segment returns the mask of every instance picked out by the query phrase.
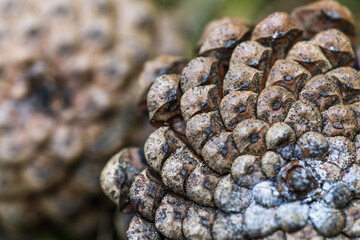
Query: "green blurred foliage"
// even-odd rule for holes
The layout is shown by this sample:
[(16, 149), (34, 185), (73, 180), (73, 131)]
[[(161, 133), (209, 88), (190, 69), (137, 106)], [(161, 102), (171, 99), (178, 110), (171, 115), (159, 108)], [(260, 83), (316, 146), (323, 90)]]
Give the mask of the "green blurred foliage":
[(69, 240), (69, 239), (61, 237), (46, 237), (48, 238), (43, 238), (37, 240)]
[(177, 6), (182, 3), (181, 2), (180, 0), (154, 0), (158, 6), (169, 9), (179, 7)]
[(220, 17), (223, 16), (240, 16), (245, 19), (249, 20), (253, 20), (255, 16), (257, 16), (259, 9), (260, 9), (265, 5), (268, 0), (250, 0), (252, 1), (246, 0), (227, 0), (222, 9), (216, 14)]

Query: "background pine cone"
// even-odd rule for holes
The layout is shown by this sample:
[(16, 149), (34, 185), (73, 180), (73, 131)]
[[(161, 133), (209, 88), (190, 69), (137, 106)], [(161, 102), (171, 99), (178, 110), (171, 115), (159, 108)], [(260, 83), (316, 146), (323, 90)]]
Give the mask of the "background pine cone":
[[(109, 222), (109, 205), (102, 196), (98, 179), (105, 160), (126, 143), (141, 143), (144, 135), (136, 134), (135, 127), (142, 123), (142, 116), (136, 116), (136, 107), (133, 99), (137, 90), (136, 78), (145, 60), (161, 53), (182, 53), (184, 44), (171, 17), (156, 7), (155, 2), (139, 0), (9, 0), (0, 0), (0, 47), (2, 56), (0, 62), (0, 86), (0, 219), (1, 227), (22, 239), (30, 238), (29, 231), (34, 232), (40, 235), (47, 232), (71, 235), (77, 239), (97, 233), (106, 232)], [(26, 236), (21, 235), (24, 231)]]
[[(356, 239), (360, 237), (359, 221), (360, 173), (359, 164), (360, 88), (358, 71), (354, 68), (355, 56), (352, 45), (355, 41), (355, 23), (349, 10), (334, 1), (322, 1), (293, 10), (291, 16), (283, 12), (273, 13), (253, 27), (245, 21), (235, 18), (225, 18), (210, 23), (205, 29), (196, 48), (197, 57), (187, 63), (180, 74), (166, 74), (158, 77), (151, 87), (147, 96), (147, 104), (150, 120), (160, 127), (150, 135), (144, 147), (145, 158), (151, 168), (143, 170), (134, 180), (130, 188), (130, 197), (138, 213), (131, 221), (127, 235), (129, 239), (251, 239)], [(107, 175), (102, 175), (103, 190), (109, 195), (105, 181)], [(113, 188), (113, 196), (118, 196), (122, 186)]]

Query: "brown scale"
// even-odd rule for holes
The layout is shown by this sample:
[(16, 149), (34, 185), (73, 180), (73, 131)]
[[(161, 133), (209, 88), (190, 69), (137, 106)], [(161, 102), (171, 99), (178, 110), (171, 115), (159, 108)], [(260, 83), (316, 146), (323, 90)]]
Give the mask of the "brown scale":
[(134, 203), (136, 211), (143, 217), (149, 221), (153, 221), (155, 216), (155, 212), (162, 198), (165, 196), (166, 192), (165, 188), (161, 185), (163, 184), (151, 174), (148, 168), (135, 177), (134, 181), (130, 189), (130, 200)]
[(27, 111), (25, 105), (17, 106), (17, 104), (6, 101), (1, 107), (1, 111), (3, 114), (3, 119), (1, 124), (2, 138), (0, 141), (0, 163), (2, 166), (13, 167), (17, 165), (23, 165), (29, 163), (36, 153), (41, 145), (46, 144), (48, 139), (53, 134), (54, 122), (51, 118), (39, 113), (30, 116)]
[(323, 128), (322, 132), (324, 136), (332, 137), (333, 136), (344, 136), (353, 139), (358, 128), (357, 124), (357, 120), (354, 113), (348, 106), (344, 105), (337, 105), (331, 107), (327, 110), (322, 113), (323, 124)]
[(299, 100), (304, 100), (315, 103), (318, 108), (322, 112), (333, 106), (338, 104), (342, 104), (342, 98), (340, 89), (335, 78), (325, 75), (317, 75), (308, 81), (307, 83), (300, 93)]
[(215, 220), (216, 212), (214, 209), (201, 207), (194, 205), (188, 209), (187, 217), (183, 220), (183, 233), (186, 239), (202, 240), (212, 240), (211, 232), (211, 228)]
[(171, 239), (181, 240), (184, 239), (182, 231), (183, 220), (187, 216), (187, 212), (190, 206), (190, 202), (181, 197), (174, 194), (170, 194), (165, 195), (162, 200), (156, 211), (155, 218), (155, 226), (158, 231), (164, 236)]
[(161, 172), (161, 178), (165, 185), (171, 189), (176, 193), (183, 195), (185, 194), (185, 184), (188, 177), (195, 168), (200, 162), (197, 155), (193, 153), (190, 149), (182, 148), (178, 148), (166, 159), (162, 167)]
[[(100, 124), (96, 124), (94, 123), (84, 126), (84, 128), (81, 128), (81, 134), (83, 134), (85, 140), (86, 158), (90, 161), (95, 161), (100, 158), (106, 155), (107, 151), (117, 152), (118, 148), (117, 145), (125, 143), (123, 142), (125, 141), (120, 138), (125, 136), (126, 134), (124, 129), (131, 128), (132, 132), (137, 134), (136, 130), (129, 125), (123, 125), (118, 123), (122, 121), (130, 120), (130, 115), (135, 111), (132, 109), (128, 109), (121, 114), (110, 117)], [(123, 130), (120, 134), (115, 132), (122, 129)], [(141, 121), (139, 118), (138, 122), (140, 125)], [(147, 131), (142, 131), (144, 135)]]
[(100, 183), (104, 193), (114, 202), (117, 204), (120, 209), (125, 208), (129, 201), (130, 187), (136, 176), (140, 171), (145, 168), (144, 159), (143, 161), (140, 151), (142, 150), (138, 148), (133, 148), (129, 149), (124, 149), (112, 157), (110, 161), (106, 164), (101, 173), (100, 179)]
[(357, 124), (358, 128), (357, 131), (359, 131), (360, 129), (360, 102), (355, 102), (357, 103), (354, 103), (350, 105), (347, 106), (354, 112), (354, 113), (357, 120)]
[(224, 97), (231, 91), (243, 90), (247, 91), (251, 91), (258, 94), (262, 90), (261, 86), (263, 85), (264, 80), (263, 76), (263, 72), (259, 71), (254, 68), (248, 66), (241, 65), (235, 66), (229, 69), (224, 79), (223, 86)]
[(318, 45), (324, 53), (331, 64), (333, 69), (334, 68), (346, 66), (353, 66), (355, 59), (355, 55), (351, 45), (351, 43), (347, 36), (340, 31), (336, 29), (332, 29), (320, 32), (311, 39), (311, 41)]
[(149, 113), (149, 117), (152, 122), (160, 121), (166, 121), (175, 116), (180, 114), (180, 92), (179, 85), (180, 77), (177, 75), (164, 75), (159, 77), (151, 87), (148, 93), (148, 97), (147, 106)]
[(314, 43), (306, 41), (302, 41), (295, 44), (290, 50), (287, 55), (286, 60), (293, 60), (297, 62), (307, 69), (312, 75), (323, 74), (331, 69), (331, 65), (329, 61), (319, 47)]
[(354, 46), (356, 32), (355, 21), (350, 10), (343, 6), (337, 2), (332, 0), (330, 1), (320, 1), (304, 6), (299, 7), (293, 10), (292, 14), (292, 18), (299, 24), (304, 31), (304, 38), (309, 39), (311, 38), (320, 31), (334, 28), (339, 30), (346, 34), (351, 40)]
[(256, 26), (253, 31), (251, 39), (257, 41), (263, 45), (267, 47), (272, 47), (274, 54), (273, 58), (276, 59), (285, 58), (286, 54), (291, 47), (296, 42), (300, 39), (302, 34), (302, 30), (287, 13), (281, 12), (277, 12), (270, 15), (259, 23)]
[(220, 101), (220, 96), (219, 90), (215, 84), (211, 84), (204, 86), (194, 87), (188, 90), (182, 95), (180, 103), (181, 111), (183, 117), (186, 122), (193, 116), (201, 113), (213, 111), (217, 109)]
[(280, 155), (275, 152), (272, 151), (268, 151), (262, 156), (261, 161), (261, 168), (266, 177), (270, 179), (275, 179), (279, 170), (283, 167), (284, 163), (284, 161), (281, 157)]
[(127, 231), (127, 238), (130, 240), (140, 239), (144, 239), (148, 238), (156, 240), (160, 240), (162, 239), (161, 235), (156, 229), (154, 223), (147, 221), (139, 216), (140, 215), (135, 215), (132, 219), (130, 223), (129, 227)]
[(185, 184), (185, 188), (186, 196), (191, 200), (203, 206), (214, 207), (214, 203), (213, 194), (217, 185), (218, 181), (220, 180), (220, 176), (213, 171), (205, 164), (200, 162), (188, 177)]
[(343, 102), (346, 104), (351, 104), (359, 101), (360, 99), (360, 85), (359, 80), (360, 76), (358, 72), (356, 69), (348, 67), (340, 67), (329, 72), (325, 75), (333, 77), (338, 81), (341, 91), (343, 98)]
[(290, 126), (294, 131), (297, 137), (300, 137), (304, 133), (310, 131), (321, 132), (322, 126), (322, 121), (320, 112), (315, 104), (309, 102), (301, 101), (297, 101), (291, 107), (284, 122)]
[[(294, 130), (288, 125), (284, 123), (278, 123), (273, 126), (266, 136), (266, 145), (274, 149), (271, 149), (281, 156), (281, 162), (290, 160), (297, 157), (298, 150), (296, 147), (295, 142), (296, 138), (295, 140), (296, 135)], [(268, 150), (272, 150), (270, 149), (268, 148)], [(277, 166), (273, 167), (277, 168)]]
[(204, 55), (212, 55), (219, 56), (224, 55), (226, 60), (228, 54), (235, 48), (237, 44), (247, 39), (252, 29), (251, 24), (239, 18), (233, 17), (227, 17), (222, 19), (214, 21), (207, 25), (207, 26), (200, 37), (195, 50), (197, 54)]
[(295, 100), (294, 96), (289, 91), (282, 87), (278, 86), (271, 86), (266, 88), (262, 91), (258, 97), (257, 110), (257, 118), (258, 118), (270, 124), (284, 121), (288, 111)]
[(189, 89), (193, 87), (210, 84), (220, 84), (219, 68), (220, 68), (218, 60), (216, 58), (208, 57), (197, 57), (190, 61), (184, 68), (182, 72), (180, 81), (181, 89), (183, 93)]
[(238, 123), (246, 119), (251, 118), (256, 118), (256, 112), (257, 94), (250, 91), (232, 91), (222, 99), (220, 105), (220, 111), (225, 127), (229, 130), (233, 130)]
[(85, 47), (93, 51), (102, 51), (112, 46), (114, 42), (114, 33), (110, 30), (114, 28), (114, 23), (109, 20), (106, 16), (100, 16), (96, 21), (92, 20), (88, 21), (80, 22), (80, 41), (82, 41)]
[(155, 81), (157, 76), (160, 76), (164, 74), (180, 74), (182, 70), (187, 62), (184, 58), (173, 56), (160, 56), (145, 63), (144, 67), (139, 77), (138, 85), (139, 89), (139, 97), (138, 101), (140, 105), (146, 105), (147, 98), (147, 94), (151, 86)]
[(78, 45), (76, 41), (76, 35), (75, 26), (70, 25), (69, 26), (68, 21), (62, 23), (62, 21), (59, 21), (60, 27), (62, 27), (67, 30), (63, 34), (59, 36), (58, 32), (53, 29), (49, 29), (49, 34), (47, 38), (48, 42), (45, 47), (48, 52), (50, 56), (54, 58), (54, 60), (53, 60), (55, 64), (61, 66), (62, 63), (63, 65), (66, 59), (67, 59), (74, 54)]
[(220, 133), (225, 131), (220, 116), (218, 112), (211, 112), (207, 113), (203, 113), (198, 115), (193, 116), (187, 123), (186, 128), (186, 138), (190, 141), (192, 146), (197, 153), (201, 153), (201, 150), (210, 137), (214, 136)]
[(148, 163), (157, 173), (161, 173), (161, 168), (163, 163), (170, 154), (178, 148), (185, 147), (185, 145), (172, 130), (168, 127), (161, 127), (152, 133), (149, 137), (144, 146), (145, 157)]
[(266, 150), (265, 136), (269, 128), (268, 124), (260, 120), (256, 119), (246, 119), (238, 124), (235, 128), (233, 134), (234, 140), (236, 145), (239, 150), (240, 154), (247, 154), (262, 155)]
[[(271, 59), (272, 49), (268, 47), (265, 47), (259, 43), (254, 41), (246, 41), (239, 44), (234, 50), (231, 56), (229, 65), (230, 69), (235, 66), (244, 65), (254, 68), (264, 73), (264, 78), (268, 74), (270, 61)], [(265, 87), (260, 84), (261, 88)]]
[(232, 133), (227, 132), (223, 132), (211, 138), (204, 146), (202, 150), (202, 154), (204, 161), (210, 168), (219, 173), (223, 175), (229, 172), (232, 164), (235, 159), (239, 154), (234, 141)]
[(297, 99), (300, 92), (307, 82), (311, 77), (311, 74), (303, 67), (295, 61), (291, 60), (277, 60), (271, 69), (268, 77), (266, 83), (266, 87), (271, 86), (280, 86), (285, 88), (293, 94), (296, 99)]

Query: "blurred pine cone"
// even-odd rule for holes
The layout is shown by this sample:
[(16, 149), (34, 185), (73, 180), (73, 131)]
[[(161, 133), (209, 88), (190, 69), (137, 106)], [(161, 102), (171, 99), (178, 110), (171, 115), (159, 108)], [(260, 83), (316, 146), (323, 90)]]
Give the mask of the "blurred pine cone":
[[(184, 67), (181, 74), (166, 74), (158, 77), (151, 87), (147, 96), (147, 104), (150, 120), (160, 127), (150, 135), (144, 147), (144, 155), (150, 167), (135, 177), (130, 189), (130, 198), (138, 213), (132, 220), (127, 233), (128, 239), (349, 239), (360, 239), (360, 74), (354, 67), (355, 55), (352, 44), (355, 39), (355, 24), (349, 10), (334, 1), (321, 1), (294, 10), (291, 16), (283, 12), (272, 13), (254, 27), (238, 18), (226, 18), (211, 22), (206, 28), (198, 43), (197, 56)], [(113, 200), (119, 204), (121, 186), (106, 182), (107, 176), (102, 174), (103, 189), (109, 195), (111, 186)], [(120, 168), (106, 165), (113, 173)], [(115, 180), (117, 176), (111, 175), (110, 179)]]
[(131, 142), (142, 142), (141, 136), (137, 137), (134, 132), (142, 122), (141, 116), (135, 118), (136, 110), (134, 99), (138, 87), (135, 80), (145, 60), (160, 54), (169, 53), (174, 54), (183, 53), (184, 44), (173, 18), (156, 6), (153, 1), (140, 0), (0, 0), (0, 48), (1, 52), (0, 69), (0, 217), (1, 227), (23, 239), (31, 232), (40, 233), (44, 232), (59, 233), (72, 236), (77, 239), (88, 236), (94, 239), (94, 233), (106, 228), (104, 219), (108, 219), (109, 207), (102, 197), (98, 178), (105, 162), (120, 147)]

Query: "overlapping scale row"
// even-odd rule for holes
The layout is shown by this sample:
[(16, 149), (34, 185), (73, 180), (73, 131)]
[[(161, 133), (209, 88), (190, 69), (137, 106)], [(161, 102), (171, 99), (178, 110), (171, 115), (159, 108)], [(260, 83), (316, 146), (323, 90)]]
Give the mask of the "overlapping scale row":
[[(131, 222), (127, 234), (129, 239), (151, 237), (151, 239), (160, 239), (164, 237), (168, 239), (251, 239), (255, 238), (266, 239), (322, 239), (335, 237), (341, 239), (355, 239), (358, 235), (358, 219), (356, 215), (359, 210), (359, 200), (355, 199), (350, 203), (346, 200), (351, 193), (344, 183), (329, 184), (325, 187), (326, 191), (323, 202), (310, 203), (305, 201), (297, 201), (285, 202), (281, 195), (277, 190), (273, 181), (266, 180), (256, 185), (252, 190), (249, 203), (243, 206), (243, 211), (236, 210), (249, 196), (244, 195), (236, 184), (230, 183), (232, 177), (226, 177), (219, 181), (225, 191), (221, 193), (223, 197), (223, 203), (229, 211), (200, 205), (185, 197), (178, 195), (155, 179), (148, 170), (144, 170), (136, 179), (135, 182), (142, 181), (141, 188), (145, 194), (140, 194), (136, 196), (141, 201), (148, 199), (149, 212), (142, 208)], [(143, 176), (147, 176), (147, 181), (142, 182)], [(161, 192), (161, 195), (151, 195), (155, 192)], [(148, 214), (151, 210), (151, 215), (146, 217), (142, 214)], [(228, 190), (232, 191), (233, 196), (230, 196)], [(336, 197), (335, 193), (343, 195)]]
[[(146, 219), (147, 231), (171, 239), (314, 239), (355, 239), (360, 237), (359, 220), (353, 215), (360, 212), (358, 206), (360, 185), (359, 162), (359, 100), (360, 92), (358, 86), (360, 75), (353, 67), (355, 59), (352, 43), (354, 30), (352, 16), (346, 8), (332, 1), (323, 1), (295, 10), (292, 16), (281, 12), (272, 14), (256, 25), (246, 37), (241, 33), (248, 31), (249, 24), (243, 23), (234, 31), (237, 20), (222, 19), (209, 24), (199, 42), (198, 50), (206, 43), (206, 51), (200, 51), (197, 56), (186, 65), (178, 76), (166, 75), (156, 79), (148, 94), (149, 116), (157, 114), (166, 117), (165, 124), (151, 134), (144, 147), (145, 158), (154, 172), (148, 171), (142, 174), (152, 174), (160, 184), (151, 184), (151, 178), (140, 188), (151, 189), (157, 186), (165, 196), (152, 197), (149, 205), (143, 205), (131, 225), (128, 234), (129, 239), (136, 239), (133, 232), (145, 227), (136, 219)], [(138, 188), (133, 184), (133, 191), (130, 195), (134, 202), (147, 201), (148, 196), (136, 194)], [(186, 129), (173, 127), (173, 118)], [(154, 124), (165, 122), (151, 118)], [(232, 40), (234, 45), (226, 44)]]

